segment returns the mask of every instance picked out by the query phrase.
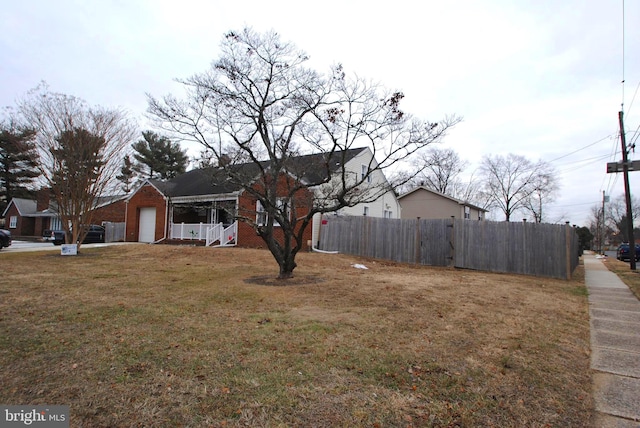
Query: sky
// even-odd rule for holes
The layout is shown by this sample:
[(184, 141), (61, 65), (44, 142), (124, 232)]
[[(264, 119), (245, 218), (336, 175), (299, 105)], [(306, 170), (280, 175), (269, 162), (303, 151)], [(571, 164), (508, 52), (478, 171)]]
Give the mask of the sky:
[[(470, 164), (464, 174), (471, 176), (484, 156), (515, 154), (548, 162), (556, 168), (560, 189), (555, 202), (547, 206), (546, 221), (588, 225), (592, 209), (602, 205), (603, 193), (613, 201), (625, 195), (622, 174), (606, 174), (606, 163), (622, 160), (617, 112), (624, 111), (626, 143), (640, 142), (640, 0), (454, 0), (425, 1), (327, 0), (321, 2), (283, 1), (107, 0), (93, 2), (78, 0), (30, 0), (3, 2), (0, 24), (0, 107), (16, 105), (16, 101), (44, 80), (52, 91), (80, 97), (92, 105), (123, 108), (136, 118), (141, 129), (151, 129), (146, 115), (147, 96), (182, 95), (181, 85), (174, 80), (205, 71), (217, 57), (224, 32), (250, 27), (260, 32), (274, 30), (311, 56), (309, 65), (322, 73), (338, 62), (348, 71), (404, 93), (403, 110), (425, 120), (437, 121), (452, 113), (464, 119), (451, 130), (440, 146), (453, 149)], [(629, 173), (632, 197), (640, 186), (640, 172)], [(630, 152), (629, 159), (640, 159), (640, 154)], [(194, 156), (200, 148), (187, 147)]]

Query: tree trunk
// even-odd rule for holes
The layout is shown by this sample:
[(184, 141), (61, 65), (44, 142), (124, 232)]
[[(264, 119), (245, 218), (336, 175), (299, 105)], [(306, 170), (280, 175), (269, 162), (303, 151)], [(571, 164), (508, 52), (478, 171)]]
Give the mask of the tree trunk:
[(293, 277), (293, 271), (297, 266), (295, 259), (295, 255), (292, 251), (287, 254), (283, 254), (283, 258), (277, 260), (280, 268), (279, 272), (278, 279), (288, 279)]
[(277, 278), (280, 279), (285, 280), (293, 277), (293, 272), (297, 265), (295, 259), (297, 252), (297, 247), (292, 247), (290, 244), (290, 237), (285, 232), (284, 245), (277, 242), (272, 231), (262, 230), (258, 232), (259, 236), (263, 239), (272, 255), (279, 265), (279, 274)]

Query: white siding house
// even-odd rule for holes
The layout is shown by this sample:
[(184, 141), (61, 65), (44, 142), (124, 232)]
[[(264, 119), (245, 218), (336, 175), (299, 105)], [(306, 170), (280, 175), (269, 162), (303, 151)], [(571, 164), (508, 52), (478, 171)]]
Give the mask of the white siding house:
[[(376, 169), (363, 184), (362, 192), (378, 192), (385, 186), (390, 188), (371, 203), (360, 203), (352, 207), (347, 207), (340, 209), (337, 213), (324, 214), (323, 216), (339, 215), (340, 216), (366, 216), (384, 218), (393, 218), (397, 219), (401, 218), (401, 206), (394, 191), (388, 185), (388, 181), (382, 171)], [(345, 167), (347, 174), (351, 173), (355, 177), (361, 178), (368, 173), (369, 165), (377, 166), (372, 151), (368, 148), (363, 148), (359, 153), (346, 162)], [(312, 232), (314, 247), (319, 239), (322, 222), (320, 214), (316, 214), (313, 219), (313, 234)], [(318, 191), (322, 194), (322, 188)]]

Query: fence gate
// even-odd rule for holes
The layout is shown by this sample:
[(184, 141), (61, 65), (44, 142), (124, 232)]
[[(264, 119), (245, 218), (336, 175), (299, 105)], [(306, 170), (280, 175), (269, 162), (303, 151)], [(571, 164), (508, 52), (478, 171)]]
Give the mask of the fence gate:
[(125, 237), (125, 223), (123, 222), (113, 223), (115, 222), (105, 222), (103, 225), (105, 229), (105, 242), (117, 242), (124, 241)]

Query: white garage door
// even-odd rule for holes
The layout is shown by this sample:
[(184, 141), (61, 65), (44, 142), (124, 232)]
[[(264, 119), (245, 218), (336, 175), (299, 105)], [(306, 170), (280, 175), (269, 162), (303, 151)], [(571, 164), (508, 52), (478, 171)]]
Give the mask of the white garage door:
[(139, 237), (138, 242), (144, 242), (148, 243), (156, 241), (155, 240), (156, 208), (140, 208), (139, 233)]

